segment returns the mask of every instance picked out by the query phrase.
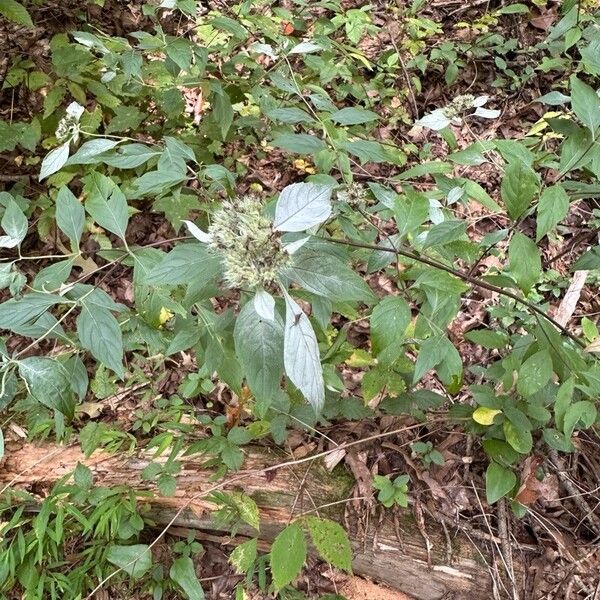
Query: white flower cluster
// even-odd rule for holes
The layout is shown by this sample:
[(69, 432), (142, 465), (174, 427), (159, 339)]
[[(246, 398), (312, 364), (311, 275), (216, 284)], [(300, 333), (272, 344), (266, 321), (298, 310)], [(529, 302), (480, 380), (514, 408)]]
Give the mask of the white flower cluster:
[(425, 115), (414, 124), (438, 131), (448, 127), (451, 123), (460, 124), (463, 115), (467, 110), (475, 109), (475, 111), (467, 116), (472, 116), (493, 119), (497, 118), (500, 114), (500, 110), (487, 109), (482, 107), (487, 103), (489, 96), (474, 97), (471, 93), (458, 96), (446, 106), (435, 110)]
[(366, 205), (367, 191), (360, 183), (353, 182), (344, 189), (336, 192), (336, 199), (340, 202), (342, 202), (354, 207), (362, 207)]
[(73, 101), (67, 108), (65, 117), (62, 118), (58, 124), (55, 134), (56, 139), (60, 143), (71, 141), (77, 142), (79, 138), (80, 127), (79, 122), (85, 108)]
[(210, 238), (208, 247), (222, 256), (224, 267), (224, 278), (227, 285), (231, 288), (257, 289), (267, 287), (275, 281), (282, 269), (290, 263), (290, 257), (283, 247), (280, 233), (274, 230), (271, 220), (264, 216), (262, 203), (257, 196), (248, 195), (224, 203), (221, 209), (216, 212), (208, 231)]

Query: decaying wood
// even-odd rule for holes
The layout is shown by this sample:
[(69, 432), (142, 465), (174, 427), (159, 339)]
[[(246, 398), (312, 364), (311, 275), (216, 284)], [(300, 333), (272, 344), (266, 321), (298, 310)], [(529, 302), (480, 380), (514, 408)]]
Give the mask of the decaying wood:
[[(427, 533), (431, 543), (431, 569), (427, 563), (427, 553), (422, 534), (409, 511), (402, 511), (399, 524), (401, 543), (397, 539), (397, 528), (388, 510), (382, 522), (372, 518), (369, 532), (353, 537), (354, 555), (353, 567), (355, 574), (367, 577), (420, 600), (439, 600), (443, 598), (490, 600), (491, 582), (484, 548), (474, 548), (472, 543), (459, 535), (452, 538), (452, 563), (448, 562), (447, 537), (438, 523), (426, 522)], [(294, 517), (319, 507), (319, 515), (343, 522), (344, 508), (354, 482), (352, 477), (342, 466), (329, 473), (317, 459), (307, 472), (308, 463), (264, 472), (265, 467), (282, 463), (282, 456), (261, 447), (246, 448), (245, 470), (223, 486), (224, 490), (242, 490), (256, 500), (261, 512), (260, 540), (268, 543)], [(128, 484), (140, 490), (154, 490), (150, 483), (141, 481), (141, 472), (151, 461), (151, 455), (124, 456), (97, 452), (87, 459), (77, 447), (37, 446), (27, 444), (19, 448), (8, 450), (0, 471), (0, 488), (9, 485), (21, 488), (32, 488), (38, 494), (74, 469), (79, 461), (92, 469), (96, 485)], [(206, 532), (218, 529), (210, 513), (215, 508), (204, 494), (216, 484), (210, 480), (211, 472), (203, 467), (199, 457), (182, 457), (182, 469), (178, 479), (177, 494), (171, 498), (156, 497), (150, 501), (152, 518), (160, 525), (168, 524), (180, 508), (185, 507), (174, 523), (178, 530), (189, 528)], [(253, 534), (241, 529), (240, 534)]]

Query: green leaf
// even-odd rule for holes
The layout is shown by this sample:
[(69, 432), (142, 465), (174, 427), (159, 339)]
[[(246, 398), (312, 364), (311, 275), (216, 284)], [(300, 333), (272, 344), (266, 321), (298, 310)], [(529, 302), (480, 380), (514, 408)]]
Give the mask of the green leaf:
[(216, 94), (211, 98), (214, 103), (214, 112), (213, 114), (216, 122), (220, 127), (222, 139), (225, 139), (233, 121), (234, 114), (232, 105), (228, 94), (222, 88), (219, 83), (212, 86)]
[(428, 232), (423, 246), (423, 250), (433, 246), (441, 246), (464, 237), (468, 223), (463, 220), (453, 219), (451, 220), (443, 221), (433, 226)]
[(584, 253), (574, 264), (571, 268), (571, 271), (582, 270), (589, 270), (600, 269), (600, 245), (592, 247), (592, 249)]
[(237, 572), (241, 574), (245, 573), (253, 566), (257, 556), (257, 538), (253, 538), (236, 546), (229, 556), (229, 562), (233, 565)]
[(307, 316), (293, 299), (285, 291), (286, 312), (284, 338), (284, 363), (286, 375), (312, 406), (316, 413), (319, 413), (324, 403), (325, 393), (318, 343), (313, 329)]
[(552, 359), (548, 350), (542, 350), (527, 358), (518, 371), (517, 389), (518, 393), (525, 397), (530, 397), (545, 387), (552, 377), (553, 369)]
[(188, 600), (204, 600), (205, 597), (204, 592), (196, 574), (193, 562), (191, 558), (186, 556), (181, 556), (174, 561), (169, 572), (170, 577), (184, 592)]
[(119, 140), (114, 140), (103, 138), (96, 138), (86, 142), (78, 149), (76, 153), (71, 156), (66, 163), (68, 165), (77, 165), (92, 164), (100, 162), (99, 155), (112, 149), (119, 144)]
[(62, 186), (59, 190), (56, 201), (56, 221), (58, 226), (65, 235), (69, 238), (77, 249), (79, 246), (85, 223), (85, 211), (82, 205), (66, 186)]
[(220, 261), (218, 257), (208, 251), (205, 246), (199, 243), (184, 243), (177, 246), (165, 256), (163, 260), (154, 268), (150, 272), (147, 277), (146, 284), (176, 285), (193, 283), (197, 285), (206, 284), (215, 279), (221, 269)]
[(129, 217), (128, 212), (127, 201), (122, 191), (113, 184), (113, 188), (109, 196), (104, 194), (92, 194), (86, 201), (85, 208), (97, 224), (124, 240)]
[(400, 236), (404, 236), (413, 232), (428, 219), (430, 206), (429, 201), (423, 194), (409, 190), (407, 190), (405, 196), (401, 196), (395, 200), (394, 213)]
[(28, 227), (28, 222), (27, 218), (14, 200), (9, 196), (10, 199), (7, 204), (0, 224), (7, 235), (0, 237), (0, 248), (13, 248), (21, 244), (27, 233)]
[(270, 556), (271, 571), (275, 588), (279, 590), (293, 581), (299, 574), (305, 562), (307, 550), (303, 532), (299, 524), (295, 521), (279, 533), (272, 544)]
[(310, 123), (314, 123), (314, 118), (305, 111), (296, 107), (287, 107), (283, 108), (278, 108), (265, 111), (266, 116), (271, 119), (280, 121), (286, 123), (294, 124), (303, 122)]
[[(148, 115), (142, 112), (136, 106), (119, 106), (114, 109), (115, 115), (111, 120), (108, 126), (105, 130), (106, 135), (118, 132), (123, 132), (129, 130), (136, 130)], [(106, 162), (104, 158), (102, 162)]]
[(487, 349), (500, 349), (505, 347), (508, 343), (508, 336), (504, 332), (488, 330), (484, 329), (474, 330), (470, 331), (465, 334), (466, 339)]
[(508, 252), (510, 270), (513, 277), (519, 286), (525, 293), (529, 293), (534, 284), (538, 281), (542, 274), (542, 269), (541, 260), (538, 248), (534, 241), (520, 232), (516, 232), (510, 242)]
[(527, 454), (533, 449), (533, 442), (531, 432), (530, 430), (524, 428), (523, 426), (515, 424), (510, 420), (506, 419), (503, 425), (503, 429), (506, 440), (514, 450), (522, 454)]
[(77, 331), (82, 346), (91, 352), (94, 357), (106, 366), (110, 368), (121, 377), (125, 374), (122, 362), (123, 354), (123, 343), (121, 330), (117, 319), (107, 310), (88, 306), (84, 300), (81, 312), (77, 319)]
[(154, 157), (160, 156), (161, 152), (154, 150), (144, 144), (132, 143), (126, 145), (122, 145), (116, 148), (114, 153), (109, 156), (103, 157), (103, 162), (107, 165), (122, 169), (132, 169), (142, 165), (149, 160)]
[(345, 530), (337, 523), (328, 519), (324, 519), (312, 516), (306, 518), (306, 523), (313, 543), (320, 556), (327, 562), (338, 568), (350, 573), (352, 572), (352, 552), (349, 540)]
[(370, 320), (372, 351), (378, 358), (379, 362), (392, 363), (402, 354), (402, 345), (405, 338), (405, 333), (412, 316), (408, 303), (402, 298), (398, 296), (387, 296), (374, 308)]
[(135, 188), (135, 192), (140, 196), (155, 194), (161, 194), (172, 187), (178, 185), (187, 179), (186, 174), (178, 171), (166, 170), (149, 171), (134, 181)]
[(537, 176), (533, 169), (520, 161), (511, 162), (507, 165), (501, 185), (501, 196), (508, 210), (510, 217), (515, 220), (519, 218), (530, 205), (538, 191), (539, 184)]
[(114, 545), (109, 546), (106, 555), (106, 560), (112, 564), (120, 568), (135, 579), (142, 577), (152, 566), (152, 555), (148, 544), (137, 544), (132, 546)]
[(50, 307), (64, 301), (62, 297), (57, 295), (34, 292), (24, 296), (19, 300), (12, 298), (0, 304), (0, 329), (6, 329), (11, 330), (32, 320), (38, 317)]
[(42, 161), (39, 177), (40, 181), (60, 170), (66, 163), (69, 157), (69, 142), (66, 142), (52, 150), (46, 155)]
[(514, 488), (517, 482), (517, 478), (514, 472), (510, 469), (495, 462), (491, 462), (486, 471), (486, 496), (488, 504), (493, 504), (506, 495)]
[(554, 416), (556, 425), (560, 430), (564, 430), (564, 417), (568, 408), (572, 401), (575, 383), (574, 379), (571, 376), (568, 380), (561, 384), (557, 392), (554, 407)]
[(33, 288), (40, 290), (57, 290), (68, 278), (71, 272), (75, 259), (71, 258), (55, 262), (40, 270), (35, 277), (33, 284)]
[(374, 141), (357, 139), (359, 140), (347, 141), (340, 143), (340, 146), (348, 152), (358, 157), (361, 164), (369, 162), (380, 163), (390, 162), (397, 163), (404, 162), (396, 159), (395, 154), (398, 152), (396, 148), (389, 148), (378, 142)]
[(74, 413), (74, 405), (68, 373), (60, 363), (50, 358), (42, 357), (31, 357), (18, 361), (19, 374), (27, 384), (27, 388), (31, 396), (43, 405), (60, 412), (70, 419)]
[(347, 107), (339, 110), (331, 115), (331, 120), (341, 125), (353, 125), (365, 123), (380, 119), (379, 115), (372, 111), (354, 107)]
[(260, 516), (258, 507), (255, 501), (248, 495), (242, 492), (231, 492), (231, 498), (239, 514), (240, 519), (255, 529), (258, 530), (260, 526)]
[(313, 135), (305, 134), (280, 134), (275, 137), (272, 142), (273, 146), (292, 152), (302, 154), (307, 154), (311, 155), (325, 149), (326, 145), (323, 140)]
[(573, 75), (570, 80), (571, 84), (571, 103), (573, 111), (580, 120), (590, 131), (592, 135), (592, 139), (595, 139), (596, 130), (600, 127), (600, 98), (594, 89)]
[(559, 185), (555, 185), (545, 189), (540, 197), (537, 210), (536, 241), (539, 241), (561, 221), (566, 217), (569, 209), (569, 198), (565, 190)]
[(363, 279), (341, 261), (333, 256), (308, 250), (301, 249), (294, 254), (292, 266), (286, 270), (286, 275), (293, 281), (308, 291), (335, 301), (370, 301), (374, 299), (374, 294)]
[(241, 310), (237, 318), (234, 330), (234, 337), (236, 354), (241, 364), (250, 389), (259, 400), (273, 398), (280, 387), (280, 382), (283, 369), (283, 348), (284, 326), (281, 317), (275, 312), (274, 319), (270, 321), (259, 316), (255, 311), (253, 302), (247, 302)]
[(27, 10), (23, 5), (23, 4), (14, 0), (0, 0), (0, 14), (10, 21), (22, 25), (33, 27), (34, 25)]
[(428, 338), (421, 345), (415, 366), (413, 378), (414, 383), (418, 382), (425, 374), (441, 362), (444, 358), (452, 345), (446, 336), (441, 335)]
[(580, 401), (572, 404), (567, 408), (564, 417), (563, 431), (566, 438), (569, 439), (578, 423), (581, 423), (584, 428), (587, 428), (592, 426), (596, 420), (597, 414), (596, 406), (592, 402), (584, 401)]

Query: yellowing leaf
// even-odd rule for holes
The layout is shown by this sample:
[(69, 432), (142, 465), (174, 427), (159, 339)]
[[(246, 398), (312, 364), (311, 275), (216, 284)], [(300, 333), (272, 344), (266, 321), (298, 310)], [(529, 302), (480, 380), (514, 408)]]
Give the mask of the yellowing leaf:
[(492, 424), (495, 416), (503, 411), (497, 409), (493, 409), (485, 407), (478, 407), (473, 413), (472, 417), (474, 421), (482, 425), (488, 426)]
[(162, 326), (174, 316), (174, 313), (164, 307), (161, 307), (158, 320), (159, 320), (159, 324)]
[(349, 358), (345, 360), (345, 364), (350, 367), (359, 368), (368, 366), (372, 366), (377, 364), (377, 360), (373, 357), (366, 351), (361, 349), (357, 349)]

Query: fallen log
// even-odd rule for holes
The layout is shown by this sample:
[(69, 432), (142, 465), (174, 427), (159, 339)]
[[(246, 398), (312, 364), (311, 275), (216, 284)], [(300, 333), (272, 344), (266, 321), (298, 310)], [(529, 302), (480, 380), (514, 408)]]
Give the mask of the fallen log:
[[(150, 501), (152, 518), (159, 524), (204, 531), (219, 529), (211, 515), (214, 506), (207, 497), (215, 485), (226, 491), (242, 490), (253, 498), (260, 508), (261, 524), (259, 538), (265, 542), (271, 541), (293, 518), (318, 506), (320, 515), (343, 523), (344, 507), (354, 484), (352, 476), (340, 465), (330, 473), (323, 465), (322, 460), (280, 466), (284, 461), (281, 456), (265, 447), (245, 447), (246, 457), (243, 471), (231, 475), (223, 482), (210, 481), (212, 472), (203, 466), (198, 457), (181, 457), (182, 467), (175, 496), (166, 499), (157, 495)], [(485, 548), (475, 548), (469, 540), (458, 535), (453, 537), (450, 551), (447, 536), (437, 522), (425, 523), (430, 545), (429, 565), (425, 539), (410, 510), (403, 510), (395, 524), (391, 511), (385, 511), (383, 519), (365, 533), (357, 534), (349, 531), (354, 551), (353, 569), (355, 574), (366, 577), (420, 600), (463, 599), (490, 600), (492, 583)], [(152, 461), (150, 452), (132, 456), (97, 452), (87, 459), (76, 446), (66, 447), (48, 444), (39, 446), (25, 443), (21, 448), (8, 449), (0, 470), (0, 487), (11, 486), (39, 491), (51, 487), (57, 480), (73, 471), (79, 461), (92, 469), (95, 484), (108, 486), (126, 484), (141, 490), (154, 490), (153, 485), (141, 479), (142, 470)]]

